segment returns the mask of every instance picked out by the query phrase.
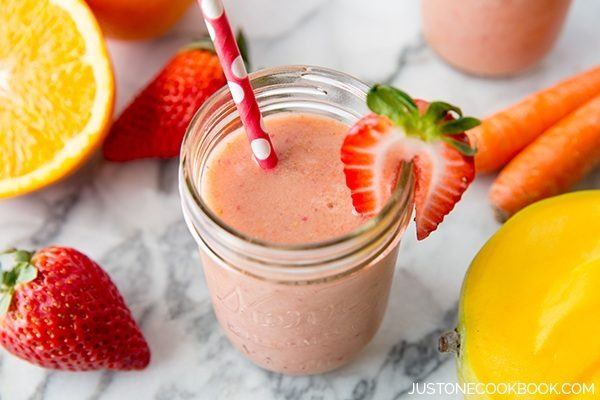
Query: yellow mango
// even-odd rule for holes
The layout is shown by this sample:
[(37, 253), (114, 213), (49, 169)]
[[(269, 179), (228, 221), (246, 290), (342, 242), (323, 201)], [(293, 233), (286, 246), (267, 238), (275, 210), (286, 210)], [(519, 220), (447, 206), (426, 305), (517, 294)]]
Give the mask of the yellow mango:
[[(462, 383), (556, 383), (559, 393), (542, 394), (546, 386), (538, 386), (534, 394), (507, 393), (504, 386), (495, 386), (500, 393), (471, 394), (464, 397), (471, 399), (485, 400), (498, 399), (600, 399), (600, 190), (571, 193), (542, 201), (528, 207), (515, 215), (488, 241), (472, 262), (463, 285), (459, 309), (459, 326), (454, 334), (447, 334), (440, 342), (441, 351), (453, 347), (457, 352), (459, 379)], [(562, 383), (595, 383), (595, 392), (569, 396), (562, 393)]]

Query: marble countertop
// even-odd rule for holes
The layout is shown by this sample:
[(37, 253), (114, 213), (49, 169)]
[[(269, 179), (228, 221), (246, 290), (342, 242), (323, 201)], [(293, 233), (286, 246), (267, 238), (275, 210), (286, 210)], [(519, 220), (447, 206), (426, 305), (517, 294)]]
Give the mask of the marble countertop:
[[(408, 230), (402, 245), (388, 309), (381, 330), (360, 357), (351, 364), (335, 372), (313, 377), (288, 377), (266, 372), (254, 366), (228, 344), (215, 319), (194, 243), (182, 220), (176, 186), (177, 160), (136, 162), (124, 165), (107, 164), (97, 156), (68, 180), (29, 196), (0, 202), (0, 247), (21, 246), (32, 249), (52, 243), (77, 247), (99, 262), (110, 273), (142, 327), (153, 353), (151, 365), (143, 372), (69, 373), (43, 370), (0, 351), (0, 400), (108, 400), (127, 399), (186, 400), (190, 399), (333, 400), (387, 400), (420, 397), (408, 394), (413, 382), (455, 382), (456, 373), (453, 361), (435, 350), (438, 333), (453, 327), (461, 281), (471, 259), (498, 227), (485, 198), (491, 178), (482, 176), (473, 184), (455, 210), (428, 240), (417, 244), (413, 226)], [(467, 114), (483, 116), (510, 103), (535, 90), (600, 62), (600, 1), (576, 0), (557, 47), (539, 66), (524, 75), (510, 79), (486, 80), (463, 75), (442, 63), (425, 44), (420, 31), (417, 0), (285, 0), (229, 0), (227, 4), (233, 21), (244, 28), (250, 43), (253, 63), (257, 67), (287, 64), (323, 65), (348, 72), (370, 82), (390, 82), (421, 98), (440, 98), (462, 105)], [(136, 43), (110, 42), (118, 86), (117, 112), (155, 74), (175, 50), (205, 30), (197, 10), (193, 8), (171, 33), (158, 40)], [(600, 187), (600, 174), (594, 174), (581, 187)], [(461, 396), (434, 396), (440, 399), (457, 399)]]

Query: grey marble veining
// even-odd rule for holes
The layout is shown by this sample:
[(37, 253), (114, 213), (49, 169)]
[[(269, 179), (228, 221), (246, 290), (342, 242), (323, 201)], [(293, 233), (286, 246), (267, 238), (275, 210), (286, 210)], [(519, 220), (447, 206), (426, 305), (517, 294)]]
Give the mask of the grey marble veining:
[[(123, 165), (109, 164), (96, 156), (74, 175), (62, 183), (28, 196), (0, 202), (0, 247), (19, 246), (34, 248), (54, 243), (76, 247), (93, 257), (110, 273), (139, 322), (152, 348), (152, 362), (146, 371), (75, 373), (42, 370), (0, 351), (0, 400), (105, 400), (138, 399), (173, 400), (209, 399), (312, 400), (390, 400), (425, 397), (407, 394), (414, 382), (455, 382), (456, 374), (452, 359), (435, 351), (438, 335), (454, 325), (461, 281), (471, 259), (497, 228), (485, 197), (492, 178), (480, 177), (436, 233), (423, 243), (417, 243), (413, 226), (405, 234), (393, 283), (390, 303), (381, 329), (367, 349), (351, 364), (335, 372), (311, 377), (288, 377), (263, 371), (250, 363), (228, 344), (213, 314), (196, 247), (181, 218), (176, 185), (177, 161), (142, 161)], [(346, 71), (368, 81), (391, 82), (422, 98), (442, 98), (462, 105), (469, 114), (486, 115), (541, 87), (600, 62), (600, 31), (597, 25), (600, 3), (595, 0), (576, 0), (564, 32), (555, 50), (535, 69), (512, 79), (486, 80), (463, 75), (442, 63), (427, 47), (420, 32), (417, 0), (284, 0), (228, 0), (227, 4), (233, 24), (243, 27), (250, 41), (253, 64), (257, 67), (290, 64), (322, 65)], [(198, 11), (193, 8), (171, 33), (157, 40), (135, 43), (109, 43), (117, 76), (117, 110), (121, 110), (141, 86), (156, 73), (177, 48), (205, 32)], [(600, 187), (600, 174), (596, 173), (580, 187)]]

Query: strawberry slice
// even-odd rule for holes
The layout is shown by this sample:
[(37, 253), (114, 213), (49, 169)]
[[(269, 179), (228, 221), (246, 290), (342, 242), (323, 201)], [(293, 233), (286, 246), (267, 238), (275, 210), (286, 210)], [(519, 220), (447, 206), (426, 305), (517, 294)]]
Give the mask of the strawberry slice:
[(362, 118), (350, 130), (342, 145), (341, 154), (347, 186), (351, 189), (353, 205), (356, 211), (363, 215), (374, 215), (379, 212), (392, 195), (402, 162), (412, 162), (415, 179), (415, 199), (417, 234), (419, 240), (426, 238), (441, 223), (443, 219), (454, 207), (475, 176), (473, 156), (475, 152), (464, 132), (479, 124), (479, 120), (469, 117), (463, 117), (460, 109), (445, 102), (426, 102), (413, 99), (405, 93), (392, 87), (376, 85), (369, 92), (367, 102), (373, 113)]

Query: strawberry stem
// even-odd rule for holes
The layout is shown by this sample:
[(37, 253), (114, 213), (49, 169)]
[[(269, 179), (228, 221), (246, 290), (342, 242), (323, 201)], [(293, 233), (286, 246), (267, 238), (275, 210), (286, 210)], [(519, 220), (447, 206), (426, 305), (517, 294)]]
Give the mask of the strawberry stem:
[[(215, 47), (213, 42), (209, 36), (204, 36), (201, 38), (193, 41), (179, 49), (180, 52), (199, 50), (204, 50), (216, 53)], [(249, 49), (247, 40), (242, 30), (237, 31), (236, 39), (240, 52), (246, 68), (249, 72), (251, 69), (249, 54)]]
[(209, 36), (205, 36), (199, 39), (196, 39), (184, 46), (179, 49), (179, 52), (193, 51), (198, 50), (202, 50), (209, 51), (215, 53), (216, 51), (214, 45), (212, 41)]
[(238, 30), (236, 37), (236, 42), (237, 40), (239, 50), (247, 70), (250, 72), (251, 68), (248, 43), (245, 35), (242, 30)]
[(33, 281), (37, 276), (38, 269), (31, 263), (33, 253), (21, 250), (13, 249), (0, 253), (0, 316), (4, 315), (10, 308), (13, 293), (17, 285), (27, 283)]
[(477, 150), (466, 141), (458, 140), (450, 136), (461, 134), (479, 125), (480, 121), (472, 117), (464, 117), (461, 109), (451, 104), (440, 101), (431, 102), (425, 110), (419, 110), (418, 103), (406, 93), (400, 90), (390, 86), (376, 84), (370, 90), (367, 96), (367, 104), (372, 111), (378, 114), (387, 116), (394, 124), (403, 128), (407, 135), (417, 137), (422, 140), (428, 142), (442, 141), (453, 147), (461, 153), (467, 156), (473, 156)]

